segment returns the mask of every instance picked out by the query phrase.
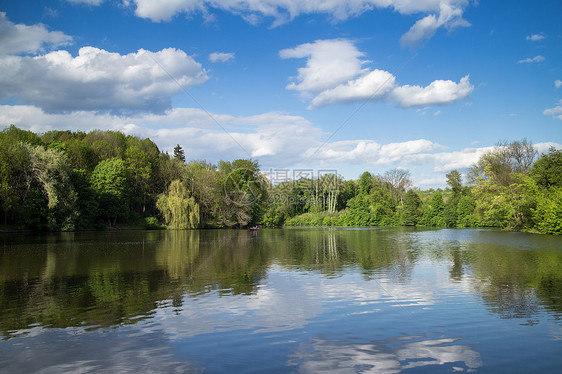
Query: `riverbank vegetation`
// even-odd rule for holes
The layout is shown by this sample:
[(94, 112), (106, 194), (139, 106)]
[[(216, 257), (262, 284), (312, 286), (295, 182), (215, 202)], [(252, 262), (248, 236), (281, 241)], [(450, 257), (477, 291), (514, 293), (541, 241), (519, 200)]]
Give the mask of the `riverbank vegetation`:
[(187, 161), (183, 148), (177, 144), (172, 156), (160, 151), (153, 141), (118, 132), (97, 130), (90, 132), (53, 131), (37, 134), (11, 126), (0, 131), (0, 226), (9, 229), (52, 230), (104, 229), (108, 227), (181, 228), (242, 227), (259, 224), (270, 227), (289, 226), (379, 226), (492, 227), (557, 234), (562, 234), (562, 151), (553, 148), (540, 156), (527, 140), (501, 144), (481, 157), (464, 179), (456, 169), (447, 173), (447, 189), (422, 191), (414, 188), (408, 170), (394, 169), (378, 176), (365, 171), (358, 180), (344, 180), (333, 174), (271, 184), (254, 160), (219, 161), (216, 165), (201, 160)]

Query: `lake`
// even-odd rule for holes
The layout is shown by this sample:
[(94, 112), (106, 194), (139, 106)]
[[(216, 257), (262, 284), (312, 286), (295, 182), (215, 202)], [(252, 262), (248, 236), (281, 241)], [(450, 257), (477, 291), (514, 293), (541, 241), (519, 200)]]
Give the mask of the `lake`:
[(440, 373), (463, 372), (494, 373), (559, 373), (562, 366), (562, 237), (483, 230), (424, 230), (409, 228), (338, 229), (262, 229), (259, 233), (235, 230), (90, 232), (49, 234), (0, 234), (0, 373), (162, 372), (167, 373), (286, 373)]

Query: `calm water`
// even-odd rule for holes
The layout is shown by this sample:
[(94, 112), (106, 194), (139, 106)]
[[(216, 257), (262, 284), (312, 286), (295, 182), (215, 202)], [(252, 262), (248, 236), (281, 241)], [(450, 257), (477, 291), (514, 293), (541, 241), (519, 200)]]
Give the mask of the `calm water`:
[(309, 229), (264, 230), (257, 234), (244, 231), (210, 231), (65, 233), (54, 235), (0, 235), (0, 373), (120, 372), (209, 373), (269, 372), (340, 373), (434, 373), (457, 372), (501, 373), (560, 373), (562, 366), (562, 238), (481, 230), (420, 230), (383, 228), (367, 229), (315, 230)]

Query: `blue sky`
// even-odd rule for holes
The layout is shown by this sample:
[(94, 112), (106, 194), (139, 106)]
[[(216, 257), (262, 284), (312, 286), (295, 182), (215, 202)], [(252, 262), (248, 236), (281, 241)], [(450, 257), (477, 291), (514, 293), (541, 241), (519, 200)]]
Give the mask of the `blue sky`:
[(153, 139), (162, 150), (170, 152), (178, 142), (185, 150), (188, 158), (213, 161), (250, 157), (259, 160), (262, 170), (335, 169), (347, 179), (358, 177), (365, 169), (379, 175), (392, 168), (409, 168), (415, 185), (423, 188), (444, 186), (445, 174), (454, 168), (463, 172), (498, 141), (528, 138), (543, 152), (551, 146), (562, 147), (562, 3), (558, 1), (509, 1), (427, 0), (356, 0), (350, 1), (258, 0), (198, 1), (103, 0), (5, 1), (0, 1), (0, 128), (12, 124), (35, 131), (111, 129)]

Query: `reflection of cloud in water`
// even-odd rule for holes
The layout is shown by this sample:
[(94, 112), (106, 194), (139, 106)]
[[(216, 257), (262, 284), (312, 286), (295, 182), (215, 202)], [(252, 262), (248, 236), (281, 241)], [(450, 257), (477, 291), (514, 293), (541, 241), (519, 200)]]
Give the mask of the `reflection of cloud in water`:
[(203, 371), (188, 362), (177, 361), (171, 353), (168, 338), (159, 330), (143, 333), (133, 327), (123, 327), (118, 330), (112, 330), (104, 332), (80, 332), (76, 329), (57, 330), (43, 330), (43, 334), (28, 335), (24, 343), (25, 350), (18, 338), (3, 342), (2, 353), (0, 357), (0, 367), (3, 373), (39, 373), (44, 374), (100, 372), (105, 373), (193, 373)]
[(358, 372), (373, 373), (398, 373), (406, 369), (431, 365), (442, 365), (449, 364), (451, 369), (457, 371), (466, 370), (470, 373), (482, 365), (479, 354), (467, 345), (452, 345), (457, 339), (441, 339), (417, 340), (421, 337), (407, 337), (365, 344), (355, 343), (346, 343), (339, 340), (328, 340), (318, 336), (313, 338), (310, 343), (302, 344), (288, 364), (299, 365), (300, 372), (311, 373), (329, 372), (334, 373), (354, 373)]
[(349, 274), (336, 278), (317, 277), (295, 272), (288, 272), (274, 265), (268, 272), (267, 282), (258, 286), (255, 295), (237, 295), (221, 296), (213, 292), (197, 298), (185, 298), (178, 314), (171, 317), (171, 307), (157, 309), (154, 318), (159, 321), (164, 329), (169, 332), (172, 339), (178, 339), (208, 333), (249, 329), (256, 333), (261, 333), (285, 331), (301, 328), (324, 312), (332, 309), (331, 303), (344, 303), (349, 306), (341, 311), (350, 315), (382, 312), (387, 313), (391, 307), (423, 307), (435, 304), (437, 297), (434, 290), (422, 283), (416, 284), (395, 284), (381, 280), (365, 280), (360, 274)]

